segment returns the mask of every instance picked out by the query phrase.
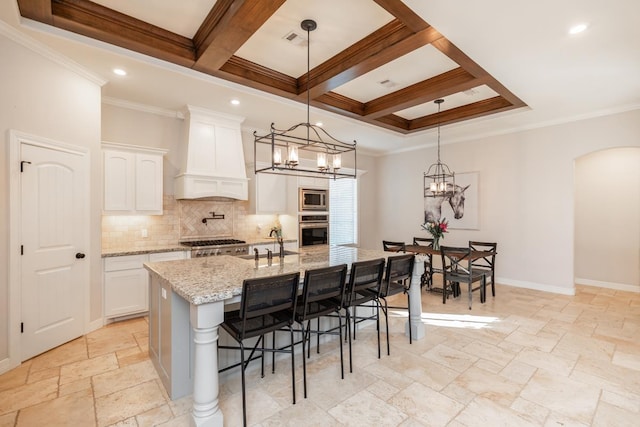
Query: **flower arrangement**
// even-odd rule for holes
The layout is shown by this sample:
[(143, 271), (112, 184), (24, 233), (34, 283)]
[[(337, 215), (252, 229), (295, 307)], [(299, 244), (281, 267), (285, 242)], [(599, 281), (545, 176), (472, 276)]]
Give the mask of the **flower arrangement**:
[(434, 240), (433, 245), (434, 249), (439, 249), (439, 242), (440, 238), (444, 238), (444, 233), (448, 233), (448, 222), (445, 217), (440, 220), (426, 223), (421, 225), (421, 227), (432, 235)]

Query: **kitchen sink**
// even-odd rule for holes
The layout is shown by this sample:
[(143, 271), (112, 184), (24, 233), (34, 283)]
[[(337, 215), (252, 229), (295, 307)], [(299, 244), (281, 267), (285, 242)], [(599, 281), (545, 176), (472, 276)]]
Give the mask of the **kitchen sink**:
[[(250, 260), (251, 259), (255, 259), (255, 254), (246, 254), (248, 255), (239, 256), (239, 258), (244, 259)], [(296, 255), (299, 253), (297, 252), (292, 251), (288, 250), (284, 251), (285, 256), (290, 255)], [(260, 259), (266, 259), (267, 257), (267, 253), (260, 253), (259, 256)], [(275, 251), (277, 252), (273, 252), (273, 257), (274, 259), (279, 258), (279, 252)]]

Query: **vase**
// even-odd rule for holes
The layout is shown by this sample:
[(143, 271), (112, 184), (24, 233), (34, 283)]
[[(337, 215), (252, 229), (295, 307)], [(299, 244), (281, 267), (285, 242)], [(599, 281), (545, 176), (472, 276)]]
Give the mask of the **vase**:
[(440, 249), (439, 238), (434, 236), (432, 245), (433, 249), (438, 250)]

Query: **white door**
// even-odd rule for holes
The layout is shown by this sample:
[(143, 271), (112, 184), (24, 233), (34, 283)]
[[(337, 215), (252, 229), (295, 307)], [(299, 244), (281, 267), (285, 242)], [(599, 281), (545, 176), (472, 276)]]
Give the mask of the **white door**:
[(89, 281), (89, 263), (84, 254), (88, 249), (87, 227), (88, 221), (88, 155), (71, 151), (22, 143), (20, 153), (23, 169), (21, 176), (21, 238), (23, 254), (21, 258), (21, 286), (22, 324), (21, 359), (25, 360), (84, 334), (86, 298)]

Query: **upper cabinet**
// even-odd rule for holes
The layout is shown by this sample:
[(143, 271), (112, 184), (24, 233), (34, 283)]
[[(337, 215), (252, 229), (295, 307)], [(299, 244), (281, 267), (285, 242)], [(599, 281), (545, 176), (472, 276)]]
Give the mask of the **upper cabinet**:
[(163, 215), (163, 157), (167, 150), (112, 143), (103, 143), (104, 197), (103, 213), (107, 214), (148, 215)]
[(301, 188), (312, 188), (329, 189), (329, 180), (325, 178), (305, 177), (298, 177), (298, 186)]
[(262, 173), (254, 174), (254, 164), (248, 164), (247, 169), (248, 175), (252, 177), (250, 181), (249, 189), (250, 213), (255, 214), (296, 214), (296, 177), (283, 175)]

